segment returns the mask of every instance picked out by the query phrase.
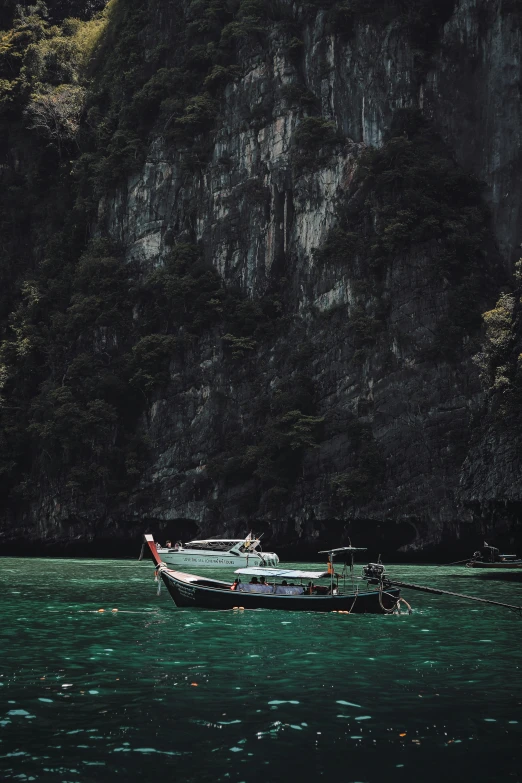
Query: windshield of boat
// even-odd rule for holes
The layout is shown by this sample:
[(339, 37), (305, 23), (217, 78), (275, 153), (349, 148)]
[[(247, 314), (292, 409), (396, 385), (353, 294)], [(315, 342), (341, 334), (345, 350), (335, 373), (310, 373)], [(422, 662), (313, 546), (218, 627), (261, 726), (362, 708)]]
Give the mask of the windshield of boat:
[(238, 548), (241, 553), (248, 553), (261, 548), (259, 545), (259, 542), (247, 540), (247, 541), (242, 542), (241, 546)]

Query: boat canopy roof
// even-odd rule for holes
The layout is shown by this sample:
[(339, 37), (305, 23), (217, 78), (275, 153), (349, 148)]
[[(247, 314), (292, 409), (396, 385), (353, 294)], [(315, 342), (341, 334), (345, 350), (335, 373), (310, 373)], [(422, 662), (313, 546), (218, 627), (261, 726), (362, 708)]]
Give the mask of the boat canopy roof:
[(295, 570), (261, 567), (249, 567), (235, 570), (234, 573), (239, 574), (257, 576), (291, 578), (297, 578), (316, 579), (328, 576), (329, 575), (327, 571), (320, 572)]

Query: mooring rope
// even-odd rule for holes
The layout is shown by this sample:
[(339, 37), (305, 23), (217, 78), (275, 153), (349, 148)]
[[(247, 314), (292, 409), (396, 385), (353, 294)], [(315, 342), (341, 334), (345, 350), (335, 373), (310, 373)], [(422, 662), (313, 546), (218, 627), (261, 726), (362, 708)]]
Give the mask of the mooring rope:
[(349, 614), (351, 614), (356, 602), (358, 595), (358, 590), (356, 590), (353, 602), (348, 613)]
[(161, 562), (155, 567), (154, 574), (154, 581), (158, 583), (157, 593), (158, 597), (161, 593), (161, 585), (162, 581), (160, 573), (163, 568), (168, 568), (165, 562)]
[(449, 566), (457, 564), (461, 564), (470, 561), (471, 557), (468, 557), (464, 559), (459, 561), (455, 561), (450, 563), (440, 564), (436, 564), (436, 567), (440, 567)]
[(444, 595), (471, 600), (487, 604), (499, 606), (516, 612), (522, 616), (522, 606), (518, 606), (479, 597), (475, 596), (471, 596), (441, 589), (393, 580), (386, 579), (386, 586), (393, 586), (401, 588), (409, 589), (440, 595)]
[[(398, 608), (400, 598), (397, 598), (391, 610), (385, 607), (382, 601), (383, 589), (383, 585), (381, 580), (379, 583), (379, 603), (381, 608), (385, 614), (391, 614), (395, 612)], [(386, 595), (393, 600), (396, 597), (384, 591), (384, 595)]]

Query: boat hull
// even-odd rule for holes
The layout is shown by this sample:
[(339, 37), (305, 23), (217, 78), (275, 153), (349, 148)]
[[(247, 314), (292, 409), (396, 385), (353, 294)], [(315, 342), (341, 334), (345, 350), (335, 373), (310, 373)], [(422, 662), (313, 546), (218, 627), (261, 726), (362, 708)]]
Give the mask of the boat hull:
[(277, 566), (279, 560), (278, 556), (266, 554), (262, 559), (259, 555), (254, 554), (248, 555), (236, 555), (224, 553), (193, 553), (181, 551), (171, 551), (159, 549), (158, 554), (163, 562), (172, 567), (180, 568), (196, 566), (198, 568), (238, 568), (264, 566)]
[(400, 597), (400, 589), (391, 589), (382, 594), (382, 607), (378, 591), (359, 592), (359, 594), (332, 596), (301, 596), (240, 592), (230, 591), (228, 583), (221, 583), (202, 585), (197, 583), (197, 576), (187, 580), (185, 575), (163, 569), (160, 571), (161, 577), (176, 605), (182, 607), (198, 607), (219, 610), (238, 608), (251, 609), (270, 609), (292, 611), (313, 611), (317, 612), (348, 611), (355, 614), (362, 613), (383, 614), (385, 609), (392, 610)]

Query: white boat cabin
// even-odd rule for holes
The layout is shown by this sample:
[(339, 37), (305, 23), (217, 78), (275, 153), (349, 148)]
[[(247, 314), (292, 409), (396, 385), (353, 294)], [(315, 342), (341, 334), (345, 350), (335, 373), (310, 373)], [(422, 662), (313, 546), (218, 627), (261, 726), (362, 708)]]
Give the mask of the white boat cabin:
[(157, 545), (157, 550), (163, 561), (170, 566), (198, 565), (203, 567), (276, 566), (279, 562), (279, 558), (275, 552), (263, 552), (259, 539), (250, 534), (246, 537), (241, 539), (207, 539), (195, 540), (184, 543), (178, 542), (173, 545), (168, 540), (165, 546)]

